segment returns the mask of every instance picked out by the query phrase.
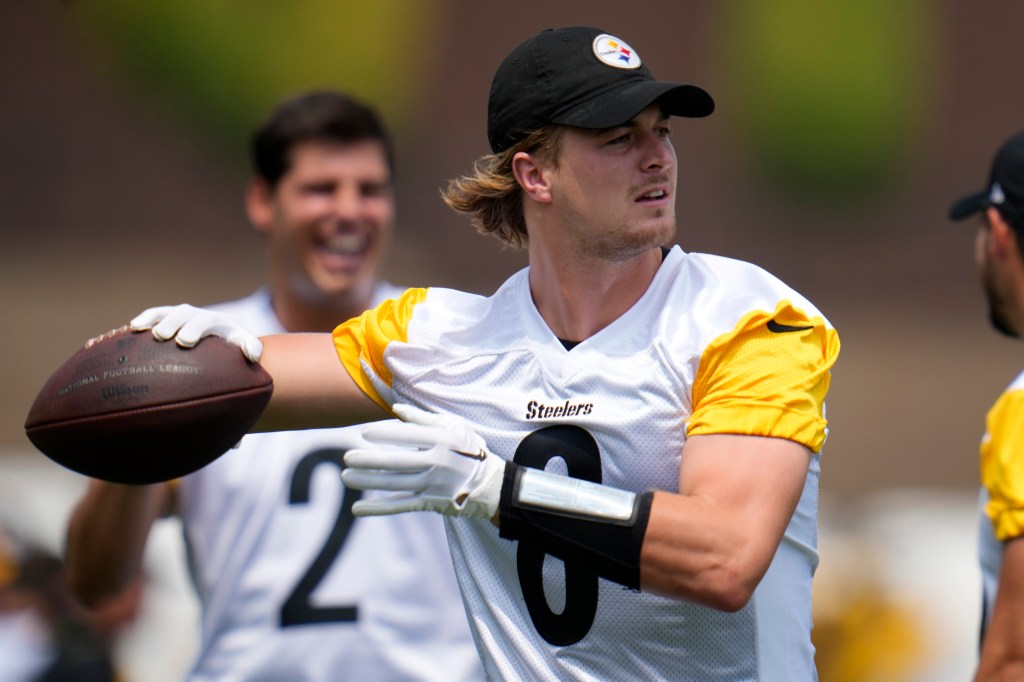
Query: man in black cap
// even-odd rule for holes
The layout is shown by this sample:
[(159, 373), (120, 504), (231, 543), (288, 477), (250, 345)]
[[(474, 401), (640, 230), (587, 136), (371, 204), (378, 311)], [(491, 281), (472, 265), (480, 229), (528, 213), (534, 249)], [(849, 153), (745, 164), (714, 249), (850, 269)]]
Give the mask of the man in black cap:
[[(980, 659), (975, 681), (1021, 679), (1024, 675), (1024, 543), (1021, 539), (1024, 534), (1024, 376), (1024, 371), (1014, 379), (989, 411), (980, 450), (983, 512), (981, 516), (979, 549), (983, 580), (983, 602)], [(956, 221), (975, 215), (979, 219), (975, 256), (988, 302), (992, 325), (1002, 333), (1019, 339), (1024, 329), (1024, 130), (1005, 141), (994, 158), (986, 189), (960, 199), (950, 208), (950, 217)]]
[(839, 345), (837, 333), (810, 301), (754, 265), (674, 247), (677, 156), (670, 138), (674, 116), (699, 118), (712, 113), (713, 99), (697, 86), (657, 81), (628, 42), (596, 28), (574, 27), (542, 32), (519, 45), (499, 66), (490, 93), (488, 133), (492, 153), (478, 159), (472, 174), (450, 181), (444, 199), (482, 231), (528, 251), (530, 264), (488, 298), (445, 289), (413, 289), (326, 334), (253, 337), (216, 313), (186, 306), (145, 311), (132, 325), (189, 347), (209, 333), (229, 336), (274, 376), (275, 393), (258, 429), (313, 427), (398, 416), (402, 421), (363, 429), (372, 447), (347, 452), (343, 479), (349, 487), (390, 491), (389, 496), (366, 496), (353, 509), (360, 516), (427, 510), (444, 513), (452, 555), (477, 645), (491, 679), (815, 680), (811, 640), (811, 579), (816, 567), (817, 497), (820, 452), (827, 434), (824, 403)]

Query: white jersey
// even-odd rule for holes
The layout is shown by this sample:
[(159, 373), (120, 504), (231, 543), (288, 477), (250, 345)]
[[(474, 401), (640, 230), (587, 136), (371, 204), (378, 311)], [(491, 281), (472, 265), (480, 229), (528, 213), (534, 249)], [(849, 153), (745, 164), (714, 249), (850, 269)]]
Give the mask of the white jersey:
[(366, 393), (385, 407), (400, 402), (469, 418), (499, 457), (624, 489), (677, 491), (682, 448), (688, 434), (735, 433), (786, 438), (807, 445), (814, 453), (800, 502), (768, 571), (745, 608), (732, 613), (627, 589), (542, 553), (526, 543), (502, 540), (493, 524), (477, 519), (446, 518), (456, 572), (489, 677), (504, 680), (653, 680), (794, 682), (816, 679), (811, 640), (811, 578), (817, 564), (817, 504), (820, 451), (827, 433), (823, 402), (839, 344), (835, 331), (808, 300), (756, 266), (720, 257), (686, 253), (677, 247), (670, 251), (644, 296), (614, 323), (568, 351), (551, 332), (532, 303), (527, 269), (514, 275), (489, 298), (443, 289), (416, 289), (335, 330), (335, 344), (344, 366)]
[[(179, 481), (179, 503), (191, 572), (202, 604), (201, 647), (189, 679), (196, 682), (371, 680), (481, 680), (483, 675), (457, 587), (441, 518), (427, 513), (355, 520), (350, 508), (363, 492), (343, 489), (340, 476), (343, 453), (361, 441), (358, 428), (246, 435), (238, 448)], [(265, 290), (245, 299), (218, 307), (258, 334), (282, 332)], [(375, 293), (375, 303), (400, 291), (383, 285)]]

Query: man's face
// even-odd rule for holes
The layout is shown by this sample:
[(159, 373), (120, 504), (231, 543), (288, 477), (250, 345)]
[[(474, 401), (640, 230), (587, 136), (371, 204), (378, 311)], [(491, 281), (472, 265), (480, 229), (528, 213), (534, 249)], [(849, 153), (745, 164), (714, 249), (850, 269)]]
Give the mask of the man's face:
[(366, 297), (372, 289), (379, 264), (391, 237), (395, 215), (393, 188), (384, 146), (379, 141), (369, 140), (351, 144), (317, 141), (302, 143), (291, 149), (289, 169), (272, 191), (258, 180), (250, 196), (250, 218), (256, 227), (267, 234), (272, 285), (278, 293), (284, 290), (313, 305), (330, 305), (354, 296)]
[(677, 157), (670, 139), (670, 121), (654, 103), (624, 126), (598, 131), (568, 128), (564, 132), (557, 164), (552, 170), (552, 204), (564, 229), (579, 233), (578, 248), (602, 258), (621, 260), (669, 242), (675, 234), (675, 195), (677, 176)]
[(1001, 274), (999, 266), (992, 257), (990, 252), (991, 226), (986, 212), (981, 212), (979, 220), (979, 225), (975, 243), (975, 258), (988, 304), (990, 321), (993, 327), (1002, 334), (1016, 338), (1021, 335), (1013, 314), (1013, 302), (1007, 292), (1007, 286)]

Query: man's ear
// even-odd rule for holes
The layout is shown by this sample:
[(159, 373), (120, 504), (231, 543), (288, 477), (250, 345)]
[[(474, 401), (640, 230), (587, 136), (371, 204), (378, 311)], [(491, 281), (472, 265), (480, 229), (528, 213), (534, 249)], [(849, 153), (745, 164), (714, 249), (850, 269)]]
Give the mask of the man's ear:
[(249, 180), (246, 190), (245, 204), (248, 217), (251, 224), (257, 230), (265, 233), (269, 231), (273, 220), (273, 190), (264, 178), (254, 177)]
[(988, 248), (992, 257), (1004, 258), (1008, 255), (1019, 253), (1016, 232), (1003, 217), (995, 207), (987, 207), (986, 214), (989, 224), (989, 233)]
[(526, 152), (518, 152), (512, 157), (512, 171), (518, 183), (526, 195), (535, 200), (542, 203), (551, 203), (551, 190), (548, 175), (550, 167), (534, 156)]

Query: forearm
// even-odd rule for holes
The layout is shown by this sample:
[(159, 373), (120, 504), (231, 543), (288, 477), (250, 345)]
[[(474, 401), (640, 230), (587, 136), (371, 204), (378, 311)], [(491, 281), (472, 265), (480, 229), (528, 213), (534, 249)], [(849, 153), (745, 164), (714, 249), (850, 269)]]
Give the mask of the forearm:
[(974, 682), (992, 682), (1024, 679), (1024, 539), (1017, 538), (1005, 542), (998, 590), (989, 625), (986, 629)]
[(769, 566), (784, 529), (770, 530), (753, 523), (747, 524), (732, 514), (726, 514), (707, 499), (663, 492), (656, 494), (641, 553), (641, 583), (645, 591), (682, 598), (726, 611), (736, 611), (746, 604)]
[(258, 431), (272, 431), (335, 427), (370, 422), (391, 416), (362, 392), (342, 365), (334, 348), (331, 335), (326, 333), (306, 333), (302, 334), (281, 334), (262, 337), (263, 349), (260, 364), (273, 378), (274, 390), (269, 404), (253, 430)]
[[(747, 536), (729, 516), (714, 511), (698, 498), (663, 492), (636, 495), (604, 486), (589, 484), (591, 503), (567, 503), (570, 498), (578, 498), (573, 488), (581, 482), (548, 474), (525, 481), (522, 467), (507, 465), (498, 521), (502, 537), (530, 543), (565, 561), (586, 567), (600, 576), (626, 586), (732, 611), (742, 608), (767, 569), (774, 547)], [(552, 484), (553, 507), (546, 509), (522, 500), (530, 497), (530, 487), (542, 479)], [(589, 504), (591, 509), (603, 508), (600, 513), (584, 511)], [(599, 502), (607, 494), (609, 504)]]
[[(795, 443), (778, 439), (737, 436), (704, 436), (691, 438), (687, 443), (680, 474), (679, 492), (655, 492), (639, 547), (635, 547), (639, 586), (644, 590), (729, 611), (743, 608), (769, 567), (798, 502), (806, 479), (810, 451)], [(597, 531), (596, 556), (607, 549)], [(580, 533), (579, 541), (584, 543), (589, 531)], [(558, 557), (559, 549), (547, 552)], [(566, 553), (563, 559), (577, 560)]]
[(66, 539), (65, 562), (68, 582), (74, 594), (87, 606), (94, 606), (109, 598), (116, 596), (140, 576), (146, 542), (153, 523), (167, 509), (170, 497), (170, 488), (165, 484), (135, 486), (92, 481), (86, 493), (73, 511), (69, 521)]
[(659, 493), (653, 506), (642, 552), (642, 583), (645, 590), (690, 600), (727, 611), (737, 610), (747, 603), (772, 562), (804, 490), (812, 452), (800, 443), (777, 438), (719, 434), (688, 437), (682, 457), (678, 493)]

